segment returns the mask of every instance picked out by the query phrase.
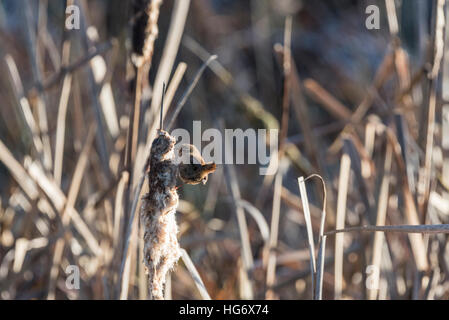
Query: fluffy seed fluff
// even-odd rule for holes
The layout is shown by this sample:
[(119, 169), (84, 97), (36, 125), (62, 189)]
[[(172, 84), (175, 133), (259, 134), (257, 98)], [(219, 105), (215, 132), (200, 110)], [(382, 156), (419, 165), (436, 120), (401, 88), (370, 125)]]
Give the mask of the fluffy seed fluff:
[(163, 300), (163, 288), (167, 274), (173, 267), (180, 257), (181, 253), (177, 238), (178, 230), (175, 215), (178, 204), (178, 195), (176, 190), (177, 166), (174, 160), (174, 147), (176, 140), (165, 131), (160, 130), (159, 135), (152, 143), (150, 158), (150, 170), (148, 174), (149, 189), (149, 193), (142, 198), (141, 217), (141, 223), (144, 229), (144, 262), (146, 266), (149, 280), (149, 299)]

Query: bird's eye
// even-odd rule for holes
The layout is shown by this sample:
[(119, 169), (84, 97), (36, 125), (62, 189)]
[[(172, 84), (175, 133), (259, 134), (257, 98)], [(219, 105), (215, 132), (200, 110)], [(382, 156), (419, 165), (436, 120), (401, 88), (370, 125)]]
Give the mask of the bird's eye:
[(202, 179), (202, 183), (205, 184), (206, 184), (206, 183), (208, 179), (208, 177), (206, 176)]

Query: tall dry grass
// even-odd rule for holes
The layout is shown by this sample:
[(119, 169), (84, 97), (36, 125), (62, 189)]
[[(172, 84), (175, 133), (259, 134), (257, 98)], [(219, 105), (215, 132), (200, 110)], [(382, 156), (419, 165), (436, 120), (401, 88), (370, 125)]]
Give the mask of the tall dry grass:
[[(340, 1), (236, 1), (178, 0), (104, 1), (68, 0), (64, 2), (40, 1), (4, 1), (0, 3), (0, 299), (445, 299), (449, 297), (448, 225), (449, 221), (449, 58), (448, 51), (449, 3), (443, 0), (398, 2), (391, 0), (372, 1), (381, 9), (381, 30), (365, 29), (365, 4)], [(279, 169), (274, 176), (260, 176), (255, 165), (219, 165), (205, 186), (178, 185), (176, 165), (168, 178), (158, 160), (170, 160), (151, 148), (177, 126), (190, 129), (193, 120), (201, 120), (203, 129), (248, 128), (279, 129)], [(65, 7), (72, 5), (80, 7), (81, 30), (69, 31), (63, 25)], [(80, 268), (80, 288), (74, 290), (67, 281), (72, 265)]]

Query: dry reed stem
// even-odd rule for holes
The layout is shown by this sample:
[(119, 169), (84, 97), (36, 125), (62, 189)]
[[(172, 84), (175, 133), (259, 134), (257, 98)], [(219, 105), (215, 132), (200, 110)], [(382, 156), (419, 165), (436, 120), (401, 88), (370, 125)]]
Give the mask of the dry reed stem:
[[(63, 165), (63, 158), (65, 138), (66, 117), (71, 88), (72, 80), (72, 74), (67, 74), (64, 78), (59, 102), (57, 119), (56, 136), (53, 176), (56, 182), (61, 186), (61, 181)], [(63, 42), (62, 63), (64, 66), (68, 65), (69, 61), (71, 44), (69, 40)]]
[[(10, 171), (12, 175), (31, 200), (36, 200), (39, 196), (39, 191), (38, 186), (44, 191), (56, 209), (62, 212), (65, 205), (66, 199), (63, 193), (55, 183), (47, 177), (39, 165), (35, 162), (27, 165), (28, 173), (16, 159), (13, 156), (6, 146), (0, 141), (0, 159)], [(101, 250), (95, 238), (76, 210), (72, 207), (68, 209), (74, 226), (81, 235), (86, 241), (87, 244), (94, 253), (98, 255), (101, 255)], [(51, 209), (51, 206), (44, 197), (42, 204)], [(51, 219), (53, 217), (49, 215)]]
[[(386, 216), (388, 205), (389, 194), (390, 174), (392, 159), (392, 149), (390, 144), (387, 144), (386, 149), (384, 164), (384, 173), (382, 178), (381, 187), (379, 193), (377, 215), (376, 222), (376, 226), (382, 226), (385, 224)], [(372, 257), (371, 264), (379, 268), (381, 264), (382, 250), (383, 246), (384, 236), (382, 233), (375, 233), (374, 237), (373, 246), (373, 252)], [(378, 290), (374, 290), (370, 289), (372, 290), (368, 290), (368, 300), (375, 300), (378, 292)]]
[(186, 267), (191, 275), (198, 290), (203, 300), (211, 300), (211, 298), (201, 278), (190, 257), (185, 249), (181, 248), (181, 256)]
[[(324, 233), (326, 218), (326, 212), (327, 196), (326, 185), (324, 179), (318, 174), (313, 174), (304, 179), (305, 181), (315, 177), (316, 178), (320, 179), (322, 185), (323, 199), (323, 207), (322, 207), (320, 224), (319, 233), (319, 240), (318, 245), (319, 249), (317, 258), (317, 262), (316, 266), (315, 271), (315, 276), (312, 275), (312, 287), (315, 281), (315, 286), (312, 290), (313, 294), (313, 298), (316, 300), (322, 300), (322, 295), (324, 264), (325, 255), (326, 237)], [(310, 234), (314, 233), (313, 232), (313, 228), (311, 226), (311, 218), (310, 213), (309, 206), (307, 203), (307, 210), (303, 210), (308, 212), (310, 228)], [(307, 201), (307, 193), (305, 193), (305, 198)], [(312, 251), (315, 255), (314, 249)], [(311, 270), (314, 270), (312, 267)], [(305, 190), (305, 183), (304, 188)], [(313, 236), (312, 239), (313, 242)]]
[(5, 57), (5, 61), (7, 65), (13, 86), (14, 91), (17, 101), (21, 108), (21, 110), (28, 128), (30, 131), (33, 141), (34, 147), (40, 157), (42, 157), (43, 151), (43, 143), (40, 137), (39, 132), (38, 126), (35, 119), (30, 107), (29, 100), (25, 96), (23, 87), (21, 79), (18, 71), (17, 66), (14, 60), (8, 53)]
[(134, 248), (136, 248), (137, 234), (137, 228), (138, 224), (136, 219), (134, 219), (129, 222), (130, 223), (131, 233), (129, 243), (129, 247), (124, 258), (124, 264), (123, 275), (121, 278), (119, 299), (124, 300), (128, 299), (130, 279), (132, 275), (131, 269), (132, 269)]
[(266, 273), (266, 284), (268, 288), (265, 295), (266, 299), (275, 299), (275, 292), (271, 289), (276, 280), (276, 254), (274, 250), (277, 247), (280, 215), (281, 197), (283, 174), (285, 173), (284, 169), (288, 166), (282, 164), (287, 160), (283, 159), (283, 158), (288, 128), (290, 97), (291, 61), (291, 47), (292, 25), (292, 17), (288, 16), (285, 20), (284, 33), (284, 45), (283, 68), (284, 85), (283, 89), (282, 106), (282, 113), (280, 139), (279, 154), (273, 155), (279, 158), (280, 167), (275, 177), (272, 212), (270, 228), (270, 239), (268, 253)]
[(337, 152), (342, 145), (341, 140), (342, 133), (346, 132), (355, 124), (359, 123), (372, 106), (374, 99), (378, 91), (382, 86), (390, 77), (393, 73), (394, 67), (394, 50), (389, 49), (386, 53), (381, 63), (376, 71), (373, 82), (364, 98), (361, 103), (357, 106), (356, 110), (351, 114), (350, 118), (349, 123), (345, 125), (339, 136), (337, 138), (331, 145), (328, 152), (332, 154)]
[(352, 114), (350, 110), (345, 106), (313, 79), (307, 79), (303, 82), (307, 93), (315, 100), (319, 103), (331, 114), (338, 119), (342, 120), (346, 120), (350, 118)]
[(387, 10), (387, 14), (388, 22), (390, 33), (393, 37), (397, 36), (399, 29), (398, 25), (398, 21), (396, 12), (395, 1), (393, 0), (385, 0), (385, 5)]
[(245, 288), (246, 290), (241, 290), (243, 295), (242, 299), (253, 299), (253, 285), (249, 273), (253, 268), (254, 264), (248, 229), (243, 207), (240, 201), (241, 197), (234, 166), (231, 164), (224, 166), (225, 172), (225, 178), (228, 186), (229, 194), (231, 195), (235, 208), (239, 230), (241, 246), (241, 258), (243, 263), (242, 266), (246, 276), (241, 278), (242, 282), (241, 285), (241, 289)]
[(170, 131), (171, 130), (178, 115), (185, 103), (195, 87), (202, 75), (208, 65), (218, 57), (216, 55), (212, 55), (202, 65), (195, 75), (194, 79), (193, 80), (188, 87), (184, 93), (182, 97), (176, 106), (173, 112), (172, 116), (168, 122), (167, 126), (167, 130)]
[[(419, 225), (419, 219), (413, 196), (411, 192), (407, 176), (405, 165), (402, 157), (400, 144), (398, 143), (397, 138), (390, 128), (386, 128), (387, 132), (388, 141), (392, 146), (402, 182), (401, 186), (405, 204), (405, 214), (407, 223), (414, 225)], [(426, 271), (428, 268), (428, 264), (425, 245), (421, 234), (409, 234), (408, 236), (411, 244), (413, 255), (415, 259), (417, 269), (420, 271)]]
[(311, 271), (312, 269), (311, 276), (311, 280), (312, 298), (314, 295), (314, 288), (315, 290), (314, 281), (316, 269), (315, 252), (313, 233), (309, 205), (307, 196), (306, 185), (305, 187), (304, 177), (300, 177), (298, 180), (298, 184), (300, 192), (306, 226), (307, 233), (308, 239), (308, 244), (310, 257)]
[(121, 175), (117, 188), (116, 192), (114, 208), (114, 214), (113, 231), (112, 235), (113, 241), (113, 248), (118, 249), (119, 240), (120, 232), (121, 225), (120, 224), (121, 213), (124, 209), (123, 204), (123, 198), (125, 191), (125, 189), (129, 179), (129, 175), (128, 171), (124, 170)]
[(422, 214), (427, 214), (427, 207), (430, 190), (430, 183), (432, 171), (432, 162), (435, 126), (435, 115), (437, 99), (438, 77), (439, 72), (444, 50), (444, 33), (445, 21), (444, 8), (445, 0), (437, 0), (436, 12), (434, 42), (434, 54), (432, 64), (432, 68), (428, 75), (429, 78), (430, 88), (428, 107), (425, 149), (424, 170), (419, 180), (419, 187), (418, 205), (419, 209)]
[[(344, 229), (346, 212), (346, 203), (350, 176), (351, 160), (347, 153), (343, 153), (340, 164), (340, 174), (338, 182), (337, 214), (336, 217), (336, 229)], [(343, 286), (343, 264), (344, 242), (343, 234), (341, 234), (336, 236), (335, 243), (335, 249), (334, 274), (335, 278), (334, 293), (334, 297), (336, 300), (341, 299)]]
[[(299, 76), (298, 70), (294, 61), (294, 59), (291, 59), (291, 75), (292, 97), (292, 104), (297, 120), (301, 127), (304, 137), (304, 142), (307, 152), (313, 159), (314, 164), (321, 170), (322, 162), (317, 149), (318, 147), (317, 139), (313, 133), (311, 120), (309, 115), (308, 108), (303, 92), (303, 85)], [(280, 61), (283, 59), (284, 49), (282, 45), (276, 43), (274, 49)]]
[(269, 227), (267, 222), (265, 218), (259, 209), (258, 209), (252, 204), (250, 202), (243, 199), (238, 199), (240, 200), (237, 200), (248, 213), (252, 216), (256, 223), (259, 229), (261, 236), (265, 243), (265, 245), (267, 245), (269, 240)]
[(399, 232), (411, 234), (449, 234), (449, 224), (438, 224), (436, 225), (408, 225), (386, 226), (373, 226), (365, 225), (367, 226), (350, 227), (342, 229), (338, 229), (331, 231), (326, 232), (325, 235), (337, 235), (341, 233), (352, 232)]
[(0, 161), (4, 164), (16, 181), (20, 187), (31, 200), (36, 200), (39, 195), (39, 191), (37, 186), (20, 163), (15, 159), (13, 155), (0, 139)]
[[(59, 212), (63, 212), (66, 205), (67, 199), (62, 191), (56, 183), (50, 178), (48, 178), (40, 165), (36, 161), (32, 162), (30, 158), (27, 160), (32, 163), (26, 164), (26, 168), (30, 177), (40, 187), (50, 200), (54, 206)], [(84, 239), (89, 247), (95, 255), (100, 256), (102, 255), (102, 250), (95, 237), (90, 230), (86, 223), (75, 208), (71, 207), (67, 207), (67, 209), (74, 226)]]
[[(448, 106), (449, 98), (449, 50), (445, 50), (442, 68), (442, 85), (441, 89), (442, 93), (442, 99), (444, 102), (441, 113), (442, 138), (441, 144), (443, 151), (444, 158), (442, 167), (441, 178), (442, 184), (446, 186), (446, 189), (449, 193), (449, 189), (447, 186), (449, 186), (449, 137), (449, 104)], [(449, 42), (449, 6), (446, 6), (446, 14), (445, 37), (444, 41), (447, 45)]]
[(280, 137), (279, 156), (282, 158), (284, 150), (284, 145), (286, 142), (288, 130), (289, 115), (291, 94), (290, 95), (291, 89), (292, 65), (291, 40), (292, 38), (292, 16), (288, 16), (285, 20), (284, 33), (284, 44), (283, 67), (283, 82), (282, 109), (281, 128)]
[[(34, 101), (37, 112), (38, 124), (43, 146), (43, 156), (42, 163), (46, 171), (50, 171), (53, 165), (52, 160), (50, 140), (48, 129), (48, 123), (46, 105), (46, 99), (45, 94), (42, 90), (38, 90), (37, 94), (33, 100), (31, 100), (32, 105)], [(33, 13), (30, 2), (25, 2), (25, 23), (27, 27), (27, 40), (28, 48), (33, 74), (33, 78), (39, 82), (43, 77), (43, 65), (39, 48), (39, 39), (36, 39), (36, 31), (32, 23), (33, 19)], [(39, 20), (38, 28), (42, 29), (42, 24)], [(43, 4), (41, 2), (39, 9), (43, 8)], [(39, 10), (41, 14), (44, 10)], [(41, 20), (41, 15), (37, 18)]]
[(29, 90), (30, 94), (31, 93), (39, 88), (42, 88), (42, 90), (46, 90), (50, 89), (61, 82), (66, 75), (72, 74), (91, 61), (95, 57), (104, 53), (111, 49), (113, 46), (117, 45), (117, 40), (112, 39), (105, 42), (92, 47), (88, 49), (88, 51), (85, 55), (74, 62), (61, 69), (56, 73), (48, 77), (47, 80), (40, 81), (36, 81)]
[[(95, 82), (100, 88), (98, 97), (102, 110), (106, 126), (111, 136), (115, 140), (119, 134), (119, 126), (114, 96), (112, 91), (111, 80), (114, 68), (114, 57), (117, 53), (119, 47), (115, 46), (111, 55), (113, 56), (107, 65), (105, 60), (100, 54), (90, 60), (90, 67), (92, 70)], [(93, 26), (89, 27), (88, 37), (93, 43), (97, 43), (99, 39), (98, 30)]]
[(325, 251), (327, 235), (322, 235), (324, 236), (320, 236), (319, 248), (317, 260), (316, 282), (315, 292), (314, 299), (317, 300), (322, 300), (322, 296), (323, 280), (324, 276), (325, 256)]
[[(62, 224), (65, 229), (69, 225), (70, 219), (69, 210), (74, 207), (79, 191), (84, 173), (88, 163), (88, 157), (95, 133), (95, 127), (90, 129), (85, 144), (77, 162), (71, 183), (67, 197), (67, 199), (64, 210), (61, 215)], [(49, 288), (47, 296), (47, 299), (51, 300), (55, 299), (56, 284), (65, 244), (65, 238), (63, 237), (57, 240), (55, 247), (50, 274)]]

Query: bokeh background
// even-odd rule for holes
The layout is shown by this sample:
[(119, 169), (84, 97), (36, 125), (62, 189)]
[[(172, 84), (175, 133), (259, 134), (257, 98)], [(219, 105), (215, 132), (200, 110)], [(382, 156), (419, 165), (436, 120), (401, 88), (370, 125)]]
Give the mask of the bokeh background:
[[(177, 216), (180, 244), (187, 251), (211, 299), (312, 299), (312, 288), (306, 221), (297, 178), (317, 173), (326, 181), (326, 232), (342, 226), (378, 225), (443, 224), (449, 221), (449, 109), (444, 104), (448, 98), (447, 3), (436, 0), (318, 0), (192, 0), (187, 7), (185, 26), (178, 30), (179, 45), (165, 51), (171, 28), (182, 17), (180, 0), (164, 0), (160, 8), (159, 27), (150, 69), (144, 76), (136, 156), (131, 167), (124, 165), (136, 77), (130, 59), (133, 1), (111, 0), (0, 0), (0, 299), (145, 299), (147, 295), (142, 256), (142, 240), (137, 211), (133, 232), (127, 236), (131, 206), (153, 126), (157, 128), (161, 81), (180, 80), (167, 103), (168, 118), (205, 60), (212, 54), (219, 56), (205, 71), (176, 119), (175, 127), (191, 131), (193, 121), (200, 120), (203, 128), (279, 129), (285, 135), (282, 175), (261, 176), (257, 165), (220, 165), (206, 185), (182, 185)], [(322, 299), (448, 299), (449, 246), (446, 234), (409, 236), (403, 233), (354, 233), (337, 237), (329, 234), (324, 252)], [(166, 299), (202, 299), (185, 261), (180, 261), (167, 282)], [(310, 179), (306, 184), (316, 248), (318, 243), (324, 193), (319, 179)], [(71, 4), (81, 7), (81, 29), (65, 30), (65, 8)], [(80, 267), (80, 289), (69, 289), (66, 284), (68, 265)], [(379, 7), (379, 29), (370, 30), (365, 26), (369, 4)], [(368, 265), (380, 267), (379, 290), (370, 290)], [(284, 68), (285, 39), (291, 39), (291, 69), (286, 73)], [(128, 254), (123, 255), (127, 239), (130, 243)], [(250, 260), (244, 248), (245, 240), (249, 245)], [(291, 35), (285, 27), (291, 16)], [(131, 174), (126, 180), (123, 173), (129, 169)], [(167, 76), (158, 76), (163, 66)], [(269, 264), (275, 267), (270, 279)], [(172, 54), (173, 64), (166, 62)]]

